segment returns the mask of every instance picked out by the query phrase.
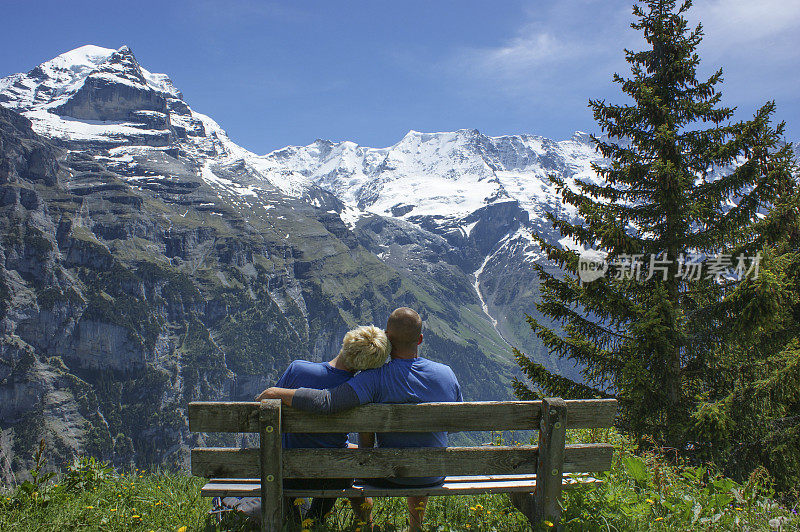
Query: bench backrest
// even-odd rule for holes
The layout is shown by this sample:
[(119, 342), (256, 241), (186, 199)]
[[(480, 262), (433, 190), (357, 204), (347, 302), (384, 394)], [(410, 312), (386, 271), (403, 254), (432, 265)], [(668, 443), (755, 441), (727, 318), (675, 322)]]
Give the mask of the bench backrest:
[[(558, 434), (572, 428), (596, 428), (612, 426), (616, 412), (616, 400), (573, 400), (547, 399), (543, 401), (520, 401), (365, 405), (345, 412), (326, 416), (311, 414), (286, 407), (277, 407), (271, 402), (193, 402), (188, 407), (189, 427), (192, 432), (257, 432), (280, 444), (281, 433), (474, 431), (542, 430), (543, 413)], [(281, 476), (285, 478), (426, 476), (453, 475), (534, 474), (538, 469), (540, 446), (501, 446), (455, 447), (444, 449), (375, 449), (353, 450), (331, 449), (288, 449), (281, 452)], [(192, 450), (192, 474), (209, 478), (258, 478), (261, 474), (261, 456), (267, 449), (197, 448)], [(603, 471), (610, 468), (613, 447), (607, 444), (580, 444), (564, 446), (562, 438), (563, 466), (559, 468), (562, 473)]]

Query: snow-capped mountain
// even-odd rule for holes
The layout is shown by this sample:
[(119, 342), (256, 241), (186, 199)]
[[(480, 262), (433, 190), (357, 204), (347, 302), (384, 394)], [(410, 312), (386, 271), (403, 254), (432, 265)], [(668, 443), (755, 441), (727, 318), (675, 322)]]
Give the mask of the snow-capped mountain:
[(545, 175), (591, 178), (591, 163), (598, 160), (585, 133), (560, 142), (529, 135), (487, 137), (474, 130), (438, 133), (410, 132), (392, 147), (374, 148), (324, 140), (259, 156), (233, 143), (214, 120), (190, 108), (167, 75), (148, 72), (128, 48), (110, 49), (84, 45), (25, 72), (0, 79), (0, 224), (4, 238), (0, 253), (0, 449), (10, 456), (43, 431), (56, 435), (62, 449), (89, 449), (116, 461), (181, 462), (190, 437), (177, 414), (188, 399), (248, 398), (273, 381), (292, 358), (322, 359), (337, 351), (343, 333), (356, 323), (381, 323), (393, 306), (415, 306), (426, 320), (425, 355), (451, 364), (471, 399), (496, 399), (510, 395), (508, 381), (515, 372), (510, 343), (556, 368), (526, 326), (524, 313), (534, 313), (538, 281), (529, 264), (540, 258), (529, 232), (550, 234), (541, 213), (563, 208)]

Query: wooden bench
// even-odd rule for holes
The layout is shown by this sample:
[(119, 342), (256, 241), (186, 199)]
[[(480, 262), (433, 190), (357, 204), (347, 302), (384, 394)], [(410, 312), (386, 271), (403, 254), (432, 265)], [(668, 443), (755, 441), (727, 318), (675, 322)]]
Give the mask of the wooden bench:
[[(617, 405), (615, 399), (569, 400), (548, 398), (541, 401), (524, 401), (364, 405), (348, 411), (326, 416), (311, 414), (282, 406), (279, 400), (256, 402), (192, 402), (188, 409), (189, 427), (192, 432), (235, 432), (260, 434), (260, 448), (194, 448), (191, 453), (191, 474), (211, 479), (202, 489), (202, 496), (254, 496), (262, 498), (262, 530), (280, 530), (283, 523), (283, 497), (321, 497), (443, 495), (490, 493), (509, 493), (513, 503), (535, 525), (545, 519), (557, 525), (561, 514), (561, 490), (597, 481), (590, 474), (611, 469), (613, 446), (600, 443), (565, 445), (566, 429), (611, 427), (614, 421)], [(539, 446), (495, 446), (393, 449), (281, 449), (281, 433), (467, 431), (498, 431), (539, 429)], [(282, 481), (287, 478), (383, 478), (447, 475), (444, 485), (438, 487), (389, 489), (357, 485), (345, 490), (283, 490)]]

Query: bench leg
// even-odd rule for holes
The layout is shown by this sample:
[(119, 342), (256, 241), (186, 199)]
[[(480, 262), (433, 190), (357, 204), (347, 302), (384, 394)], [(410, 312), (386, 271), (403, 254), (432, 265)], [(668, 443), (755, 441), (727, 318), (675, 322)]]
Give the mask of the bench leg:
[(535, 529), (542, 521), (548, 521), (560, 529), (561, 511), (561, 494), (562, 490), (564, 455), (566, 439), (566, 423), (567, 409), (565, 401), (560, 398), (546, 398), (542, 400), (539, 436), (539, 448), (536, 489), (534, 493), (519, 493), (511, 494), (511, 503), (528, 518)]
[(283, 528), (284, 501), (282, 483), (281, 406), (281, 400), (266, 400), (261, 402), (260, 413), (260, 458), (261, 480), (261, 529), (265, 532), (278, 532)]

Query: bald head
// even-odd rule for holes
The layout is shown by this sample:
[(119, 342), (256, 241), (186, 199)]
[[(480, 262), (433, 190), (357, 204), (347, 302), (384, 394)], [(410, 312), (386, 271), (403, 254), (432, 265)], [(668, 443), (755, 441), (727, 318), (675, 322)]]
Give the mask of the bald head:
[(386, 329), (386, 333), (392, 345), (392, 356), (401, 355), (416, 354), (418, 345), (421, 341), (422, 321), (418, 313), (412, 309), (407, 307), (400, 307), (392, 312), (388, 319)]

